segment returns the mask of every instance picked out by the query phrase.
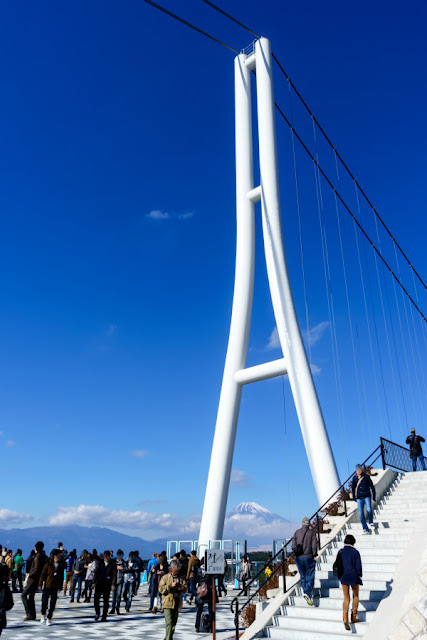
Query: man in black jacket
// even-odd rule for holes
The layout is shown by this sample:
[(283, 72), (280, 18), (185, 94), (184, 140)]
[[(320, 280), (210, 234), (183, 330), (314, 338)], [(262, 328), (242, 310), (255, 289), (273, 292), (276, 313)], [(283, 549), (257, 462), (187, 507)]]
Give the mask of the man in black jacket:
[(74, 561), (72, 570), (73, 570), (71, 593), (70, 592), (71, 597), (70, 602), (73, 603), (75, 594), (76, 587), (77, 585), (77, 597), (76, 599), (79, 603), (81, 592), (82, 582), (84, 578), (86, 571), (85, 566), (87, 562), (87, 551), (83, 550), (80, 558), (78, 558)]
[(26, 585), (21, 596), (26, 613), (24, 621), (36, 620), (35, 597), (38, 587), (40, 577), (47, 559), (44, 549), (44, 543), (40, 541), (35, 544), (35, 553), (28, 576)]
[(103, 597), (103, 614), (101, 620), (103, 622), (107, 621), (107, 617), (110, 595), (110, 593), (116, 589), (117, 571), (116, 561), (111, 559), (111, 552), (106, 549), (95, 570), (93, 582), (95, 589), (94, 596), (95, 618), (96, 622), (100, 616), (100, 598)]
[(409, 436), (407, 437), (406, 442), (410, 447), (410, 456), (412, 459), (413, 469), (414, 473), (417, 469), (417, 460), (419, 459), (422, 470), (426, 470), (425, 462), (422, 448), (421, 443), (426, 441), (422, 436), (416, 434), (415, 428), (412, 428)]
[[(376, 494), (375, 487), (370, 476), (366, 474), (362, 466), (358, 464), (356, 467), (356, 472), (352, 480), (352, 491), (353, 499), (357, 501), (357, 503), (360, 519), (363, 529), (363, 535), (370, 534), (370, 529), (375, 531), (375, 527), (373, 520), (372, 502), (376, 502)], [(365, 517), (365, 506), (369, 525), (369, 529)]]

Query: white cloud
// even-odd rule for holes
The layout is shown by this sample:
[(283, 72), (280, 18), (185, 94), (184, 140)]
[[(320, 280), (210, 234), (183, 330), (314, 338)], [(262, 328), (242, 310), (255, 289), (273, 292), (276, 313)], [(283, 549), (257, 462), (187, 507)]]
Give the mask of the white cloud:
[(5, 444), (5, 446), (10, 448), (15, 446), (16, 444), (16, 442), (12, 440), (7, 440)]
[(50, 516), (49, 524), (55, 526), (64, 526), (72, 524), (78, 524), (88, 526), (94, 525), (101, 526), (140, 530), (156, 530), (162, 534), (193, 533), (198, 532), (200, 525), (200, 517), (194, 517), (184, 520), (173, 514), (156, 514), (138, 510), (133, 511), (119, 510), (111, 510), (99, 505), (86, 505), (82, 504), (76, 507), (68, 506), (58, 506), (58, 514)]
[(194, 211), (190, 211), (178, 215), (178, 219), (181, 220), (186, 220), (191, 219), (194, 215), (195, 212)]
[(132, 455), (137, 458), (139, 458), (141, 459), (146, 457), (148, 451), (140, 449), (135, 449), (137, 450), (133, 450)]
[(295, 527), (294, 523), (287, 523), (280, 519), (274, 520), (270, 522), (265, 522), (265, 520), (254, 515), (250, 515), (236, 514), (226, 520), (225, 525), (224, 536), (236, 539), (244, 539), (248, 537), (260, 536), (272, 539), (286, 537), (294, 533)]
[(321, 367), (315, 364), (311, 364), (310, 367), (311, 367), (311, 371), (313, 375), (314, 376), (319, 375), (321, 372)]
[(0, 509), (0, 526), (7, 526), (19, 524), (34, 519), (29, 514), (25, 514), (17, 512), (7, 509)]
[(309, 343), (311, 347), (312, 346), (318, 343), (321, 339), (326, 330), (329, 329), (329, 321), (323, 321), (311, 327), (310, 327), (309, 331), (304, 331), (303, 334), (305, 341)]
[(231, 485), (238, 488), (247, 487), (250, 482), (251, 478), (245, 471), (237, 469), (232, 469), (231, 476)]
[(277, 349), (280, 348), (280, 342), (277, 327), (275, 327), (271, 333), (269, 339), (268, 343), (266, 347), (267, 350)]
[(150, 213), (146, 214), (146, 217), (153, 220), (163, 220), (171, 218), (170, 217), (170, 213), (159, 210), (152, 210)]

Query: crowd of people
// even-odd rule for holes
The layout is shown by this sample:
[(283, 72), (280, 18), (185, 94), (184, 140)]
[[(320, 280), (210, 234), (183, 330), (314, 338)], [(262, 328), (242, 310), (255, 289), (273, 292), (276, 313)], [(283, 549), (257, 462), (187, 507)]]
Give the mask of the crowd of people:
[[(10, 549), (0, 547), (0, 634), (6, 626), (6, 612), (13, 607), (13, 593), (20, 593), (25, 611), (24, 622), (37, 621), (35, 595), (41, 590), (40, 623), (50, 627), (59, 595), (70, 597), (70, 603), (91, 603), (93, 597), (94, 621), (106, 622), (108, 615), (120, 615), (122, 605), (128, 613), (141, 583), (141, 574), (145, 567), (138, 551), (132, 551), (127, 558), (120, 548), (115, 554), (108, 549), (99, 555), (96, 549), (91, 552), (85, 549), (79, 556), (75, 550), (68, 552), (61, 543), (47, 555), (42, 541), (38, 541), (25, 562), (20, 548), (13, 554)], [(189, 555), (182, 549), (168, 563), (166, 551), (154, 553), (146, 568), (147, 574), (149, 602), (149, 612), (155, 614), (159, 611), (164, 614), (166, 630), (165, 640), (172, 640), (179, 614), (183, 604), (183, 595), (189, 593), (188, 604), (196, 606), (195, 630), (208, 632), (212, 625), (213, 616), (212, 605), (213, 597), (211, 577), (204, 573), (204, 559), (200, 560), (194, 550)], [(217, 586), (216, 601), (223, 594), (228, 594), (223, 580), (228, 566), (225, 561), (223, 575), (217, 576)], [(209, 612), (202, 615), (205, 604)], [(12, 589), (8, 588), (11, 581)]]

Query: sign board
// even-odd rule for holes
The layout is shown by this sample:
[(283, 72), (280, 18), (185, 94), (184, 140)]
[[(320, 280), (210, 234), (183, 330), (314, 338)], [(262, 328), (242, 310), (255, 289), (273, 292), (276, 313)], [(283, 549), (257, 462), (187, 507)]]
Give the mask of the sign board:
[(209, 549), (205, 551), (205, 565), (204, 569), (206, 574), (217, 575), (224, 573), (225, 551), (217, 549)]

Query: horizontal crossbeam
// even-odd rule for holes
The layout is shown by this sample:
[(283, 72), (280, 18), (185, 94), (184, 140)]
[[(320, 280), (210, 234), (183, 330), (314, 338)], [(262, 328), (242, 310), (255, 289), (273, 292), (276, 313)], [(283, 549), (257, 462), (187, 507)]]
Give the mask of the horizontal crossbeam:
[(287, 369), (284, 357), (283, 358), (277, 360), (258, 365), (237, 371), (234, 375), (234, 378), (237, 383), (242, 385), (251, 383), (287, 374)]

